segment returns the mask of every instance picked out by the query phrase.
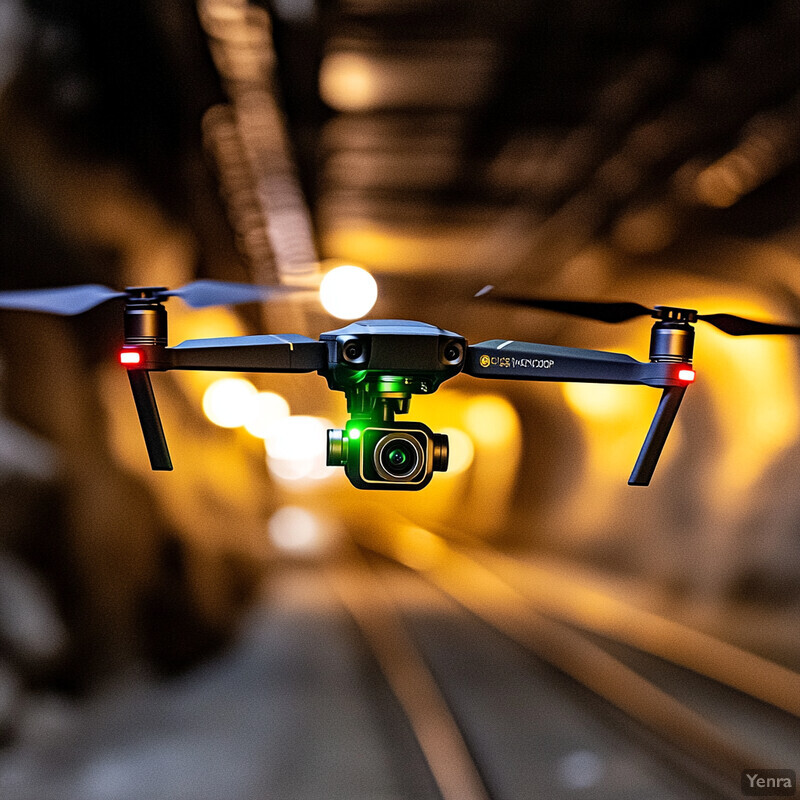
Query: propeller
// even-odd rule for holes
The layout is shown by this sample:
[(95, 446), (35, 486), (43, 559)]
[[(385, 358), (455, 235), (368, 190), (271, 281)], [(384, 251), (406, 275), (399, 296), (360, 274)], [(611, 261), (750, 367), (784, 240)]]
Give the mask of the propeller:
[(304, 287), (278, 286), (269, 286), (207, 280), (198, 280), (174, 290), (165, 290), (159, 293), (158, 297), (177, 296), (193, 308), (200, 308), (221, 305), (231, 305), (254, 302), (263, 302), (278, 297), (308, 293), (312, 294), (314, 290)]
[(120, 298), (150, 298), (158, 300), (176, 296), (195, 309), (219, 305), (230, 305), (252, 302), (262, 302), (276, 297), (311, 292), (309, 289), (283, 286), (264, 286), (212, 280), (198, 280), (179, 288), (170, 290), (163, 287), (138, 287), (122, 292), (97, 284), (92, 284), (64, 287), (0, 292), (0, 309), (21, 310), (70, 316), (81, 314), (113, 299)]
[[(579, 301), (529, 298), (493, 292), (494, 286), (488, 285), (475, 294), (475, 297), (483, 297), (491, 294), (491, 300), (520, 307), (541, 309), (609, 323), (621, 323), (638, 317), (649, 316), (659, 319), (666, 318), (663, 313), (672, 307), (657, 306), (650, 308), (637, 303), (623, 302)], [(800, 326), (757, 321), (726, 313), (702, 314), (686, 309), (679, 309), (686, 312), (685, 321), (691, 322), (702, 320), (731, 336), (788, 334), (793, 335), (800, 335)]]
[(126, 296), (125, 292), (119, 292), (97, 284), (89, 284), (77, 286), (44, 289), (24, 290), (0, 292), (0, 308), (33, 311), (64, 315), (75, 315), (83, 313), (111, 299)]

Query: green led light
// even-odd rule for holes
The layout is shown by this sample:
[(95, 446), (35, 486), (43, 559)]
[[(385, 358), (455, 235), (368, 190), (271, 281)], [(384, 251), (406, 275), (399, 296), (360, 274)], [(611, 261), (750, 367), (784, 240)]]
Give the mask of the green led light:
[(357, 439), (361, 436), (361, 431), (357, 428), (352, 428), (348, 430), (348, 434), (349, 438), (353, 439)]

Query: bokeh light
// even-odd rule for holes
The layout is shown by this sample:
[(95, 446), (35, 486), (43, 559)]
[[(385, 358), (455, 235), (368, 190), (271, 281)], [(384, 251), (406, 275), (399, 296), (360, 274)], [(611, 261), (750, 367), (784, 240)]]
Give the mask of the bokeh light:
[(369, 59), (354, 53), (334, 53), (326, 56), (321, 65), (319, 82), (321, 95), (327, 103), (337, 108), (349, 110), (361, 110), (375, 101), (378, 92), (374, 72), (370, 67)]
[(333, 269), (324, 276), (320, 286), (320, 301), (328, 313), (340, 319), (357, 319), (368, 313), (377, 300), (378, 290), (376, 281), (366, 269), (351, 265), (343, 265)]
[(259, 392), (250, 398), (244, 427), (253, 436), (266, 440), (275, 429), (276, 425), (287, 418), (290, 414), (290, 408), (288, 402), (278, 393), (268, 392)]
[(625, 385), (584, 383), (576, 382), (562, 384), (562, 391), (570, 409), (583, 418), (603, 422), (622, 420), (630, 421), (638, 419), (642, 414), (648, 415), (650, 406), (649, 397), (638, 388)]
[(202, 403), (203, 410), (209, 420), (220, 427), (231, 428), (242, 426), (248, 418), (253, 399), (257, 394), (257, 389), (250, 381), (242, 378), (222, 378), (211, 384), (204, 393)]
[(470, 401), (465, 411), (464, 418), (468, 432), (478, 444), (488, 447), (504, 447), (519, 434), (519, 419), (516, 411), (510, 402), (501, 395), (478, 395)]
[(279, 508), (270, 518), (268, 522), (268, 535), (273, 546), (279, 550), (295, 556), (307, 556), (316, 554), (328, 544), (328, 528), (318, 516), (308, 509), (297, 506), (290, 505)]
[(471, 465), (473, 461), (475, 450), (473, 442), (470, 436), (462, 430), (457, 428), (448, 427), (441, 430), (441, 433), (448, 436), (449, 444), (449, 459), (447, 475), (457, 475), (466, 471)]
[[(721, 506), (730, 505), (732, 499), (757, 484), (774, 460), (795, 443), (800, 427), (800, 410), (797, 399), (797, 375), (795, 346), (789, 337), (731, 337), (707, 325), (697, 339), (695, 357), (699, 375), (714, 406), (716, 420), (723, 435), (719, 437), (713, 500)], [(739, 297), (706, 298), (695, 306), (711, 313), (723, 310), (755, 319), (769, 319), (778, 316), (762, 304)]]
[(320, 480), (330, 477), (335, 473), (335, 468), (326, 466), (327, 438), (327, 429), (335, 427), (329, 420), (318, 417), (297, 415), (288, 417), (277, 427), (266, 441), (267, 464), (271, 474), (275, 477), (285, 481)]

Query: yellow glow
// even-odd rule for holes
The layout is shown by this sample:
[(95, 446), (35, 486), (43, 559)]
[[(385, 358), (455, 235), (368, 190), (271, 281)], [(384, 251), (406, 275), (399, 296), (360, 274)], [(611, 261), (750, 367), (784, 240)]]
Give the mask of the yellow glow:
[(246, 420), (244, 424), (246, 430), (252, 435), (258, 438), (265, 439), (269, 438), (276, 425), (289, 416), (290, 410), (288, 402), (279, 394), (272, 392), (259, 392), (250, 398)]
[(319, 80), (321, 96), (327, 104), (340, 110), (360, 110), (372, 104), (376, 98), (376, 89), (373, 68), (368, 59), (355, 53), (332, 53), (325, 57), (320, 68)]
[[(567, 405), (577, 416), (584, 436), (585, 469), (589, 479), (584, 483), (582, 498), (570, 506), (570, 529), (574, 535), (595, 529), (598, 519), (611, 516), (617, 506), (619, 493), (627, 489), (626, 480), (631, 471), (658, 404), (660, 391), (649, 387), (583, 383), (563, 383), (561, 389)], [(681, 420), (680, 414), (659, 461), (659, 469), (661, 474), (680, 446)]]
[(214, 381), (206, 390), (203, 396), (202, 405), (205, 414), (213, 423), (221, 427), (232, 428), (242, 426), (248, 418), (249, 409), (253, 398), (257, 393), (255, 386), (248, 380), (241, 378), (225, 378)]
[(280, 479), (291, 482), (309, 480), (314, 481), (330, 478), (337, 470), (326, 465), (327, 438), (327, 430), (334, 427), (330, 421), (322, 418), (310, 416), (291, 416), (275, 427), (266, 442), (267, 464), (272, 475)]
[(563, 392), (568, 405), (575, 413), (584, 418), (593, 421), (606, 422), (618, 419), (628, 420), (639, 413), (641, 408), (640, 399), (636, 397), (638, 387), (607, 384), (575, 383), (564, 383)]
[[(704, 326), (701, 337), (698, 333), (695, 357), (699, 380), (704, 378), (719, 416), (723, 432), (719, 475), (720, 487), (739, 492), (753, 485), (776, 456), (796, 439), (800, 426), (796, 394), (796, 375), (794, 346), (787, 337), (731, 337), (709, 326)], [(728, 297), (702, 303), (703, 309), (713, 311), (719, 309), (757, 319), (769, 319), (774, 316), (757, 304)]]
[(516, 411), (509, 401), (498, 395), (480, 395), (470, 401), (464, 413), (464, 420), (469, 434), (480, 445), (490, 448), (499, 448), (507, 445), (519, 435), (519, 419)]
[(393, 544), (394, 556), (397, 560), (413, 569), (420, 570), (432, 569), (436, 566), (446, 557), (448, 548), (441, 538), (429, 531), (420, 527), (410, 525), (399, 528), (394, 538)]
[(465, 472), (472, 464), (474, 457), (474, 446), (472, 440), (469, 435), (462, 430), (455, 428), (443, 428), (440, 432), (448, 436), (449, 440), (449, 460), (448, 469), (446, 474), (455, 475)]
[(169, 310), (170, 330), (170, 339), (174, 342), (180, 342), (188, 339), (241, 336), (247, 333), (241, 322), (230, 309), (214, 307), (202, 309), (193, 309), (187, 310), (179, 305)]
[(498, 253), (503, 253), (503, 263), (513, 263), (515, 257), (523, 257), (519, 233), (513, 223), (499, 224), (476, 220), (464, 224), (453, 222), (446, 225), (419, 225), (411, 235), (407, 226), (385, 222), (365, 221), (343, 215), (336, 219), (336, 209), (330, 211), (332, 222), (323, 232), (323, 245), (328, 252), (345, 252), (352, 258), (383, 270), (418, 269), (430, 270), (433, 263), (437, 273), (445, 271), (463, 276), (465, 270), (480, 270), (484, 276), (486, 262), (497, 262)]
[(320, 300), (324, 308), (332, 315), (341, 319), (357, 319), (368, 313), (377, 300), (378, 290), (376, 281), (366, 269), (352, 265), (343, 265), (333, 269), (324, 276), (320, 286)]

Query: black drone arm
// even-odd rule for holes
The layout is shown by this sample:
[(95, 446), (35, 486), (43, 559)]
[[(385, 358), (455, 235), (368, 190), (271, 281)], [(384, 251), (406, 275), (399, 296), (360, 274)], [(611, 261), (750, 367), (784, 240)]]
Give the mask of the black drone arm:
[(561, 382), (587, 382), (621, 384), (639, 384), (661, 387), (683, 384), (678, 377), (678, 371), (688, 365), (660, 362), (640, 362), (630, 356), (623, 354), (558, 346), (502, 340), (492, 340), (469, 346), (463, 372), (479, 378)]
[(121, 352), (120, 360), (127, 370), (152, 470), (171, 471), (172, 464), (150, 379), (150, 371), (189, 370), (302, 373), (316, 371), (327, 366), (327, 346), (321, 342), (297, 335), (292, 334), (284, 336), (266, 335), (190, 340), (173, 347), (148, 344), (126, 345)]
[(173, 347), (163, 348), (158, 352), (153, 351), (154, 369), (177, 369), (223, 371), (303, 373), (315, 371), (327, 365), (327, 347), (319, 341), (295, 334), (281, 335), (261, 335), (189, 340)]
[(647, 385), (664, 389), (660, 402), (628, 483), (639, 486), (648, 485), (654, 471), (688, 384), (694, 380), (694, 372), (686, 362), (640, 362), (627, 355), (557, 346), (501, 340), (492, 340), (468, 347), (464, 372), (475, 377), (532, 381), (583, 382)]

